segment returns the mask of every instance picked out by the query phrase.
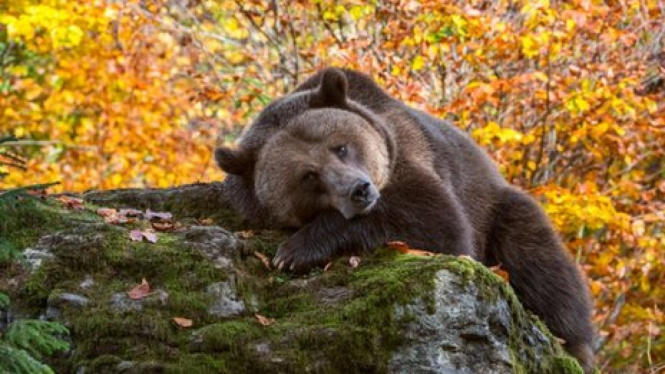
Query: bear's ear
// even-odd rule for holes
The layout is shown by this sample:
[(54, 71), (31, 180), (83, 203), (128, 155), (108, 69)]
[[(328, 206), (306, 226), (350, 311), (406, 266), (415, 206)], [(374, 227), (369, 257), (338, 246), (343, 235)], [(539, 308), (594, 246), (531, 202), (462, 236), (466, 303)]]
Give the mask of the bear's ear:
[(336, 68), (329, 68), (323, 71), (320, 84), (317, 90), (312, 97), (312, 105), (317, 106), (346, 106), (348, 83), (344, 72)]
[(251, 151), (241, 148), (236, 150), (225, 147), (220, 147), (215, 150), (215, 159), (220, 168), (227, 173), (237, 175), (242, 175), (249, 171), (253, 170), (255, 161)]

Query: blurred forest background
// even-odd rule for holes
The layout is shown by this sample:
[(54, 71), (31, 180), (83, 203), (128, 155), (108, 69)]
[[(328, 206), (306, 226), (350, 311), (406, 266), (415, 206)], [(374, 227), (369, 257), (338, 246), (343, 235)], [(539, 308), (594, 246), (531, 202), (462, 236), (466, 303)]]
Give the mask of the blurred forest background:
[(587, 273), (596, 304), (594, 321), (598, 329), (597, 349), (603, 373), (654, 372), (665, 370), (665, 225), (665, 2), (661, 0), (621, 1), (573, 0), (418, 1), (400, 0), (373, 1), (81, 0), (0, 0), (0, 139), (0, 184), (4, 188), (59, 181), (55, 191), (126, 187), (164, 187), (191, 182), (223, 179), (211, 158), (214, 145), (232, 142), (265, 104), (287, 92), (319, 68), (330, 65), (354, 68), (370, 74), (396, 98), (452, 121), (486, 147), (508, 180), (539, 197), (573, 254)]

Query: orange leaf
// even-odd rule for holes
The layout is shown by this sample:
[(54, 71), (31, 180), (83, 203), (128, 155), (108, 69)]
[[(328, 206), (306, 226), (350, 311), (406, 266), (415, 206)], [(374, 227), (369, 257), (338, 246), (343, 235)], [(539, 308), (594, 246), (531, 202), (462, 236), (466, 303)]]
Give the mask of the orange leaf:
[(505, 270), (501, 268), (501, 264), (495, 266), (493, 266), (489, 268), (491, 271), (498, 275), (502, 278), (507, 282), (509, 281), (509, 273)]
[(410, 250), (409, 246), (405, 243), (400, 241), (391, 241), (387, 243), (387, 244), (390, 249), (396, 250), (400, 252), (401, 253), (406, 254)]
[(258, 251), (254, 251), (253, 254), (256, 257), (261, 260), (264, 266), (267, 270), (271, 270), (271, 268), (270, 259), (264, 254)]
[(144, 278), (143, 277), (141, 284), (136, 286), (131, 290), (127, 292), (127, 294), (130, 298), (135, 300), (144, 298), (150, 294), (151, 290), (150, 286), (146, 279)]
[(242, 230), (244, 231), (239, 231), (234, 234), (239, 237), (241, 239), (249, 239), (255, 236), (256, 235), (256, 231), (252, 230)]
[(100, 208), (95, 212), (99, 215), (103, 217), (110, 217), (116, 215), (117, 213), (116, 209), (110, 208)]
[(387, 243), (389, 248), (397, 251), (403, 254), (407, 254), (419, 256), (435, 256), (436, 254), (431, 252), (412, 248), (407, 244), (403, 242), (399, 241), (391, 241)]
[(57, 200), (64, 204), (66, 208), (72, 209), (79, 210), (83, 209), (83, 205), (84, 201), (81, 199), (64, 195), (58, 197)]
[(255, 314), (255, 316), (257, 320), (261, 325), (265, 326), (269, 326), (275, 323), (275, 319), (266, 317), (259, 314)]
[(190, 319), (185, 318), (181, 317), (174, 317), (173, 320), (178, 326), (183, 327), (190, 327), (193, 325), (193, 321)]

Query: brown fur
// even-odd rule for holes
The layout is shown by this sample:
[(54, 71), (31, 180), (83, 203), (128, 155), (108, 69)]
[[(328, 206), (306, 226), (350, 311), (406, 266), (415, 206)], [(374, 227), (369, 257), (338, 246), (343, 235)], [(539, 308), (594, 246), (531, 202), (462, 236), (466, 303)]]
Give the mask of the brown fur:
[[(510, 282), (525, 306), (541, 317), (554, 333), (565, 340), (567, 350), (578, 359), (587, 373), (594, 367), (589, 293), (577, 267), (563, 246), (543, 211), (531, 197), (507, 184), (485, 153), (459, 130), (423, 112), (413, 109), (390, 97), (369, 78), (357, 72), (327, 69), (309, 79), (294, 92), (269, 105), (241, 138), (238, 150), (221, 148), (216, 151), (217, 162), (229, 173), (226, 183), (230, 199), (241, 215), (253, 222), (271, 220), (279, 226), (294, 226), (300, 229), (280, 247), (273, 262), (294, 271), (305, 271), (341, 254), (368, 252), (390, 240), (404, 240), (412, 246), (440, 253), (470, 255), (489, 266), (500, 264), (510, 273)], [(364, 211), (349, 202), (358, 180), (370, 180), (370, 189), (380, 195), (370, 211)], [(349, 144), (352, 152), (341, 158), (337, 152), (340, 144)], [(314, 170), (316, 179), (306, 176)]]

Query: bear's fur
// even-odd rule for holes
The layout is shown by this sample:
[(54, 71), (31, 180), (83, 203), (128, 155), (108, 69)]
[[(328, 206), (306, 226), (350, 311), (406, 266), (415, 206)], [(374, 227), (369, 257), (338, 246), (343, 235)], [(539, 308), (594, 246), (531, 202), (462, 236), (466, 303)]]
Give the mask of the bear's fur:
[(295, 271), (305, 271), (341, 254), (368, 252), (390, 240), (403, 240), (413, 247), (440, 253), (471, 256), (489, 266), (500, 265), (510, 274), (510, 283), (525, 306), (542, 318), (554, 334), (564, 339), (567, 350), (578, 359), (587, 373), (594, 367), (589, 293), (578, 269), (537, 202), (526, 194), (508, 185), (486, 154), (461, 131), (423, 112), (413, 109), (390, 97), (369, 78), (357, 72), (332, 68), (316, 74), (291, 93), (269, 105), (239, 140), (238, 149), (218, 148), (215, 153), (218, 164), (229, 174), (225, 183), (231, 202), (241, 215), (251, 222), (296, 227), (297, 231), (279, 249), (273, 261), (277, 266)]

